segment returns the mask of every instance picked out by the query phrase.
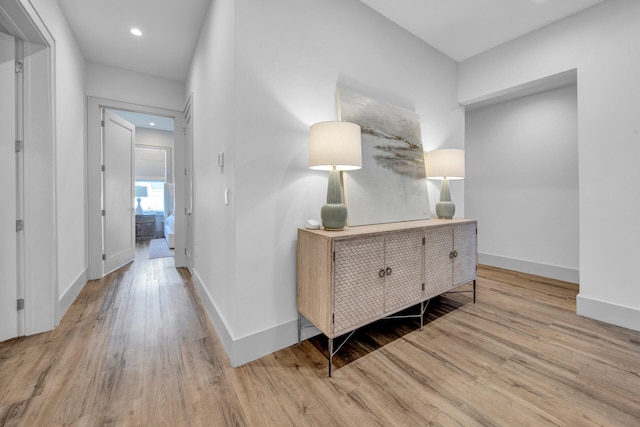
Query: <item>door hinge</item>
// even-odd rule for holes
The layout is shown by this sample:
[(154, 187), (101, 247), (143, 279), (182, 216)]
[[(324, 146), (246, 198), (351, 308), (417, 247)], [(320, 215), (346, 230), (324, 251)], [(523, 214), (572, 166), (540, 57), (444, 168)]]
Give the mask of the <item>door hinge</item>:
[(425, 283), (422, 283), (422, 291), (425, 291)]
[(105, 261), (106, 259), (106, 254), (102, 254), (102, 260)]
[(187, 249), (185, 246), (184, 250), (184, 254), (187, 255)]
[(183, 128), (184, 135), (187, 135), (188, 133), (187, 129), (188, 128), (184, 127)]
[(22, 220), (16, 220), (16, 232), (19, 232), (24, 230), (24, 221)]
[(17, 309), (18, 311), (23, 310), (25, 306), (25, 302), (24, 299), (17, 299)]
[(422, 239), (422, 245), (425, 245), (426, 241), (426, 239), (424, 236)]
[(105, 125), (105, 121), (103, 120), (101, 120), (100, 125), (102, 127), (106, 126)]
[(336, 256), (335, 251), (333, 251), (332, 258), (333, 262), (335, 262), (335, 254)]
[(16, 140), (15, 143), (15, 152), (17, 153), (23, 151), (24, 147), (24, 142), (21, 140)]
[(101, 165), (101, 171), (104, 172), (105, 170), (105, 165)]
[(101, 210), (101, 215), (104, 216), (106, 215), (106, 211), (104, 210), (105, 209)]
[(335, 323), (335, 313), (333, 313), (332, 316), (332, 323)]
[(23, 61), (16, 61), (15, 64), (15, 72), (16, 74), (20, 74), (24, 72), (24, 65)]
[(188, 175), (187, 168), (184, 168), (184, 175)]

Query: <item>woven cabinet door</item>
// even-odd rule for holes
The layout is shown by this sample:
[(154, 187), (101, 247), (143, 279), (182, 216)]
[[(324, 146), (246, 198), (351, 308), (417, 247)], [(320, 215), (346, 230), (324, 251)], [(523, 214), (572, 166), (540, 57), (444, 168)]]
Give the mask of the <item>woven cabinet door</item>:
[(334, 333), (348, 330), (382, 315), (384, 306), (384, 277), (381, 277), (380, 272), (384, 265), (384, 236), (380, 235), (371, 237), (336, 240), (334, 244), (335, 259), (334, 266)]
[(460, 285), (471, 281), (476, 278), (477, 253), (477, 231), (477, 225), (474, 223), (472, 224), (459, 225), (454, 227), (454, 249), (457, 255), (454, 259), (454, 275), (453, 282), (454, 286)]
[(423, 230), (419, 229), (408, 232), (399, 232), (387, 234), (385, 246), (385, 312), (407, 306), (420, 301), (422, 294), (422, 259), (423, 255), (422, 244)]
[(453, 263), (452, 259), (453, 243), (453, 231), (451, 227), (434, 227), (425, 229), (424, 264), (425, 290), (424, 298), (428, 298), (438, 295), (452, 288), (453, 280)]

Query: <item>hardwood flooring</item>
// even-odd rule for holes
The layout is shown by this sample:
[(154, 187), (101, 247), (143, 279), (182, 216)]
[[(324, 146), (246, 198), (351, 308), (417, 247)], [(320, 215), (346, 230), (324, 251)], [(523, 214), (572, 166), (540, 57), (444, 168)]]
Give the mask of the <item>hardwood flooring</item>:
[(472, 304), (470, 294), (448, 294), (431, 301), (423, 332), (415, 319), (380, 321), (358, 332), (335, 357), (333, 377), (327, 379), (326, 338), (316, 337), (235, 369), (231, 367), (185, 271), (173, 267), (173, 258), (148, 259), (148, 244), (139, 244), (135, 262), (99, 280), (88, 283), (55, 331), (0, 343), (0, 425), (39, 426), (77, 425), (210, 426), (396, 426), (415, 425), (458, 426), (490, 425), (503, 426), (635, 426), (640, 425), (640, 333), (575, 316), (576, 285), (487, 267), (479, 268), (477, 305)]

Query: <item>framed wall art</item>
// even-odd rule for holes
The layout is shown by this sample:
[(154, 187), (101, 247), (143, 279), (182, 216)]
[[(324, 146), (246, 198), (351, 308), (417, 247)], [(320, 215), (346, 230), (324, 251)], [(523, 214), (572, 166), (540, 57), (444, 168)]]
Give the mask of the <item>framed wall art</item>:
[(345, 173), (344, 178), (345, 196), (349, 211), (349, 226), (424, 219), (432, 217), (430, 213), (419, 117), (417, 113), (386, 103), (372, 99), (346, 88), (338, 87), (336, 93), (339, 120), (353, 122), (361, 126), (362, 138), (362, 169)]

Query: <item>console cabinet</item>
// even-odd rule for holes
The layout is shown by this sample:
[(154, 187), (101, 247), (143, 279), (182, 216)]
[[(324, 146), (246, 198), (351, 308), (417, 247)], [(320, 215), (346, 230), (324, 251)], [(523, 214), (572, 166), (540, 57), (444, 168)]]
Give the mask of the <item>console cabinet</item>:
[(476, 276), (476, 223), (469, 223), (442, 227), (427, 227), (423, 230), (425, 234), (424, 257), (424, 269), (425, 297), (427, 298), (438, 295), (460, 285), (473, 281)]
[(386, 317), (464, 284), (475, 280), (477, 259), (477, 221), (459, 219), (447, 220), (432, 219), (424, 220), (351, 227), (341, 231), (298, 229), (297, 271), (297, 311), (329, 338), (329, 376), (331, 372), (331, 358), (333, 354), (333, 339), (379, 319)]
[(333, 245), (334, 269), (333, 279), (334, 287), (333, 333), (338, 334), (370, 322), (372, 318), (379, 318), (385, 314), (414, 304), (421, 296), (422, 271), (421, 267), (422, 259), (422, 234), (420, 230), (413, 230), (362, 237), (335, 240)]

